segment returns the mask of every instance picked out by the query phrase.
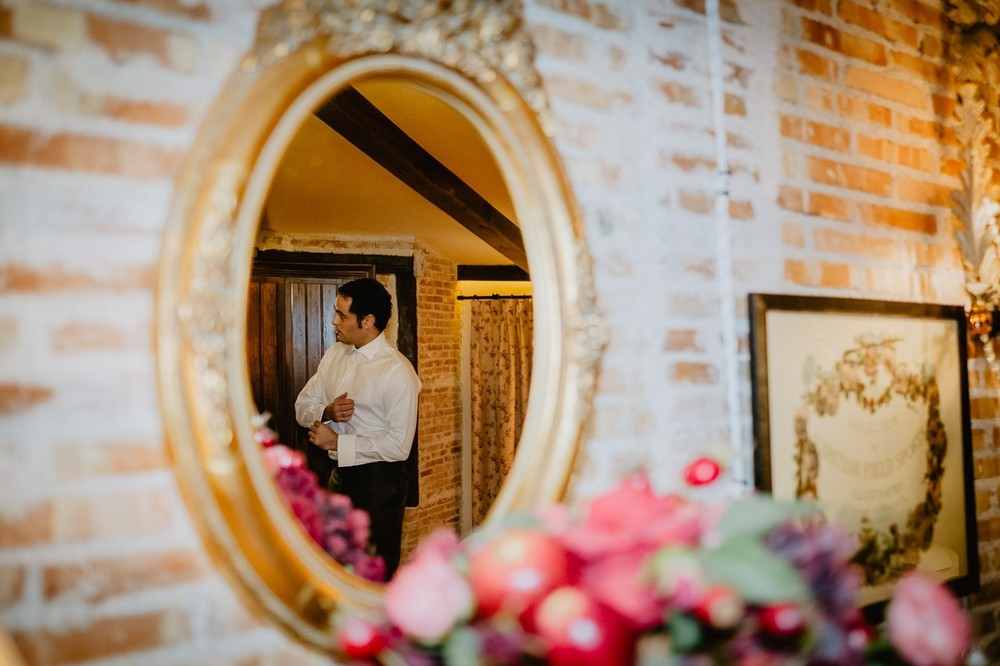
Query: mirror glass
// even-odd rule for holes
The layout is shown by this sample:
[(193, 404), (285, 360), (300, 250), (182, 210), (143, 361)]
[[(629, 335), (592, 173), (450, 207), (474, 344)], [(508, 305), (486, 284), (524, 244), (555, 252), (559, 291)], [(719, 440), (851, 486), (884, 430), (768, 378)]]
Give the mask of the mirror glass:
[[(384, 588), (336, 563), (301, 526), (274, 476), (274, 464), (258, 437), (258, 415), (266, 409), (277, 426), (295, 400), (297, 387), (334, 339), (327, 305), (338, 300), (328, 274), (376, 277), (396, 296), (395, 327), (386, 328), (399, 350), (413, 355), (422, 385), (417, 426), (419, 506), (408, 511), (405, 549), (438, 524), (466, 529), (562, 498), (572, 481), (577, 451), (584, 436), (605, 336), (595, 304), (590, 258), (562, 166), (550, 142), (550, 117), (517, 0), (471, 3), (363, 0), (288, 0), (262, 10), (257, 41), (214, 101), (179, 176), (162, 246), (156, 305), (156, 351), (164, 427), (180, 487), (205, 542), (238, 589), (277, 625), (306, 644), (328, 650), (330, 615), (343, 605), (365, 612), (379, 607)], [(513, 433), (505, 456), (511, 465), (476, 468), (463, 452), (473, 450), (470, 421), (489, 412), (463, 371), (476, 353), (531, 368), (507, 401), (525, 406), (519, 417), (498, 412), (482, 418)], [(531, 330), (505, 354), (501, 336), (473, 323), (470, 303), (489, 305), (500, 300), (462, 300), (466, 282), (498, 274), (504, 281), (485, 291), (513, 295), (512, 275), (532, 299), (506, 299), (522, 308), (513, 318), (531, 321)], [(400, 133), (423, 151), (398, 149)], [(360, 164), (340, 154), (350, 148)]]
[[(533, 351), (533, 312), (524, 243), (509, 190), (491, 150), (476, 127), (460, 111), (427, 88), (403, 77), (385, 76), (356, 81), (322, 102), (294, 133), (274, 172), (263, 207), (256, 239), (248, 302), (247, 349), (251, 389), (257, 411), (268, 414), (279, 441), (305, 454), (309, 467), (323, 486), (336, 466), (323, 450), (309, 443), (308, 430), (295, 421), (294, 400), (336, 338), (333, 322), (338, 285), (359, 276), (374, 276), (386, 286), (393, 299), (393, 314), (385, 331), (386, 340), (408, 358), (422, 381), (415, 441), (408, 464), (408, 496), (400, 552), (403, 562), (422, 538), (442, 525), (464, 534), (485, 520), (514, 460), (528, 402)], [(344, 561), (353, 556), (339, 539), (317, 541), (331, 557)]]

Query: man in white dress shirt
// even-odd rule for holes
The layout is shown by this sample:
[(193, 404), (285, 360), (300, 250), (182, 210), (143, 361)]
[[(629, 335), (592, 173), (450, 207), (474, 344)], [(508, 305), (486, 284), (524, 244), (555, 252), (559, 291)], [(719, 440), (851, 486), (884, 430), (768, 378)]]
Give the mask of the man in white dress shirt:
[(402, 526), (407, 490), (406, 460), (410, 452), (416, 428), (418, 395), (421, 384), (409, 360), (385, 340), (384, 330), (391, 314), (391, 296), (376, 279), (363, 278), (346, 283), (337, 290), (335, 315), (333, 319), (337, 340), (324, 354), (315, 373), (304, 386), (295, 403), (296, 418), (299, 424), (310, 429), (309, 440), (336, 460), (337, 466), (330, 480), (331, 489), (349, 496), (356, 507), (366, 510), (371, 518), (371, 543), (386, 562), (387, 576), (391, 576), (399, 564)]

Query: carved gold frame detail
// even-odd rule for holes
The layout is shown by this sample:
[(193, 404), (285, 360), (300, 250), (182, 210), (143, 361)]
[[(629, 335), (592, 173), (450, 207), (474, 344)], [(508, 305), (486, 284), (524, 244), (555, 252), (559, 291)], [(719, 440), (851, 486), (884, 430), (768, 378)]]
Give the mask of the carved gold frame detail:
[(179, 181), (163, 243), (156, 308), (157, 361), (164, 426), (181, 488), (207, 544), (247, 598), (297, 639), (322, 651), (330, 646), (329, 615), (342, 604), (363, 612), (378, 607), (382, 587), (349, 574), (313, 545), (288, 510), (263, 463), (251, 424), (255, 414), (246, 365), (245, 321), (252, 252), (263, 201), (281, 155), (304, 118), (323, 101), (352, 83), (369, 78), (402, 78), (453, 104), (479, 129), (501, 167), (521, 225), (534, 288), (535, 348), (531, 395), (517, 458), (487, 521), (493, 522), (516, 510), (560, 499), (571, 482), (577, 451), (585, 431), (605, 335), (595, 304), (590, 257), (560, 162), (551, 144), (549, 112), (518, 1), (332, 0), (287, 0), (262, 14), (256, 43), (221, 93), (200, 132)]

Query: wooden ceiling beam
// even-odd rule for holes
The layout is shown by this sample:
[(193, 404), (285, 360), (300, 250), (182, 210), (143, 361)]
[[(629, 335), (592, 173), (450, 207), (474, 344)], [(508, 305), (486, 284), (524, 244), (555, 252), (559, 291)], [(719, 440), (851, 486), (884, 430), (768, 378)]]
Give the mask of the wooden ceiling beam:
[(323, 105), (315, 114), (322, 121), (408, 186), (454, 219), (520, 268), (527, 271), (528, 265), (520, 229), (453, 172), (431, 155), (354, 88), (348, 87)]

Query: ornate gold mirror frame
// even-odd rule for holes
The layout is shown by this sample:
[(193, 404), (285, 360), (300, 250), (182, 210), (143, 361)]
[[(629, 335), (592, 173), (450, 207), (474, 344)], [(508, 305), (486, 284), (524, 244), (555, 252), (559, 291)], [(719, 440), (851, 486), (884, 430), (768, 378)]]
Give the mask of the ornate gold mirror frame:
[(956, 221), (954, 235), (961, 254), (965, 278), (970, 337), (981, 343), (985, 359), (994, 372), (1000, 372), (1000, 363), (994, 349), (1000, 321), (1000, 231), (997, 220), (1000, 213), (1000, 185), (997, 181), (1000, 165), (1000, 41), (998, 34), (1000, 6), (995, 0), (949, 0), (948, 15), (957, 28), (956, 55), (953, 64), (958, 96), (957, 114), (960, 122), (955, 133), (960, 142), (959, 156), (965, 166), (961, 174), (962, 187), (952, 192), (952, 206)]
[(246, 365), (245, 320), (253, 249), (263, 202), (279, 159), (302, 120), (322, 102), (354, 82), (376, 77), (402, 78), (451, 103), (476, 126), (495, 155), (511, 193), (521, 228), (534, 286), (535, 350), (531, 392), (518, 455), (487, 522), (495, 521), (512, 511), (561, 498), (568, 486), (592, 396), (604, 336), (594, 304), (590, 261), (567, 184), (549, 139), (547, 103), (532, 62), (533, 48), (522, 26), (519, 2), (428, 2), (424, 0), (289, 0), (262, 15), (256, 44), (212, 108), (179, 182), (164, 240), (156, 308), (158, 370), (165, 429), (183, 491), (206, 541), (244, 592), (290, 633), (320, 650), (329, 647), (328, 615), (342, 603), (362, 610), (378, 605), (382, 586), (361, 580), (332, 562), (308, 537), (287, 509), (261, 457), (251, 423), (255, 414)]

